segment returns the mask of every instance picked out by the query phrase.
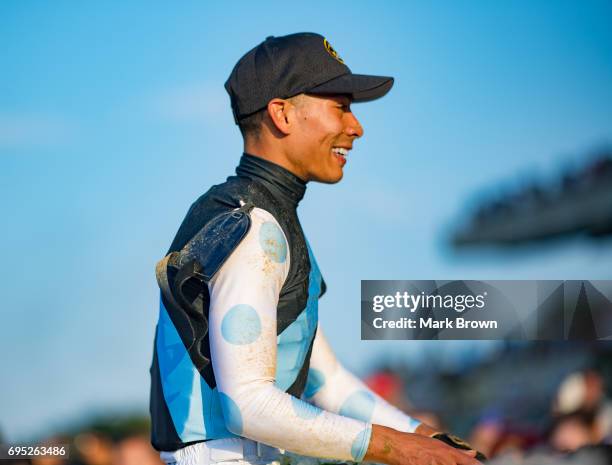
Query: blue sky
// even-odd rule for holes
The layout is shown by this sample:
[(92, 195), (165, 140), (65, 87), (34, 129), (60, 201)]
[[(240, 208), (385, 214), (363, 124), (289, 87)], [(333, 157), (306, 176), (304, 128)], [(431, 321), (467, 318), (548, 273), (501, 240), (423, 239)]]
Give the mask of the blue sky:
[[(612, 141), (612, 5), (606, 1), (574, 2), (441, 2), (311, 2), (297, 6), (283, 2), (98, 2), (57, 2), (9, 1), (0, 3), (0, 203), (5, 226), (0, 234), (5, 265), (2, 272), (0, 431), (11, 439), (23, 438), (79, 418), (93, 409), (147, 407), (148, 373), (158, 304), (153, 266), (167, 248), (191, 201), (231, 173), (242, 150), (223, 85), (237, 58), (268, 36), (309, 30), (324, 34), (354, 72), (395, 76), (395, 88), (382, 100), (352, 107), (366, 131), (349, 158), (344, 181), (335, 186), (311, 185), (299, 209), (302, 222), (329, 288), (320, 306), (320, 318), (341, 360), (362, 375), (378, 359), (418, 361), (430, 352), (455, 353), (457, 344), (359, 341), (359, 286), (362, 279), (610, 279), (611, 242), (591, 244), (575, 240), (509, 253), (454, 254), (446, 244), (447, 233), (481, 192), (495, 192), (500, 186), (553, 177), (566, 165), (580, 165), (590, 150)], [(471, 350), (484, 350), (484, 343), (471, 346)]]

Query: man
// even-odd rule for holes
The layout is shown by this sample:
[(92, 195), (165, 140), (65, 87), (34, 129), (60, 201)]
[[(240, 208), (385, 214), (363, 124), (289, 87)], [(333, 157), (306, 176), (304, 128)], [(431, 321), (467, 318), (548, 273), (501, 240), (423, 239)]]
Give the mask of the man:
[[(239, 60), (226, 83), (234, 116), (244, 138), (244, 154), (234, 176), (209, 190), (192, 205), (175, 238), (165, 259), (158, 264), (157, 273), (162, 293), (153, 364), (151, 400), (152, 442), (166, 463), (185, 465), (238, 461), (256, 464), (291, 460), (299, 462), (302, 456), (349, 461), (369, 461), (392, 464), (431, 465), (477, 464), (474, 450), (461, 451), (430, 437), (436, 432), (384, 402), (338, 363), (318, 324), (318, 299), (325, 291), (325, 284), (295, 212), (309, 181), (336, 183), (342, 178), (348, 152), (364, 131), (351, 111), (350, 103), (373, 100), (386, 94), (394, 83), (391, 77), (353, 75), (325, 38), (317, 34), (303, 33), (280, 37), (269, 37)], [(438, 435), (441, 440), (451, 441), (448, 435)]]

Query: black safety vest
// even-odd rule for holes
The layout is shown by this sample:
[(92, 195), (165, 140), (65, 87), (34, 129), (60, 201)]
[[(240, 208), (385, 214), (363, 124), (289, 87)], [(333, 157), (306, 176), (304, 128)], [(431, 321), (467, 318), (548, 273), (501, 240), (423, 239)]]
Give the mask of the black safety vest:
[[(168, 253), (180, 251), (195, 235), (221, 215), (247, 204), (265, 210), (273, 215), (281, 227), (288, 241), (290, 264), (288, 275), (280, 293), (277, 309), (277, 327), (278, 341), (276, 386), (286, 392), (300, 398), (304, 390), (318, 317), (318, 299), (325, 291), (325, 286), (298, 220), (296, 209), (305, 192), (306, 184), (284, 168), (255, 156), (243, 154), (235, 176), (229, 177), (225, 183), (214, 186), (191, 206), (172, 243)], [(157, 450), (172, 451), (197, 442), (234, 436), (225, 427), (210, 357), (207, 320), (209, 307), (208, 289), (204, 286), (201, 293), (203, 302), (201, 315), (167, 303), (162, 295), (160, 299), (160, 314), (156, 332), (151, 375), (150, 409), (152, 424), (152, 444)], [(293, 325), (290, 339), (292, 344), (284, 343), (284, 332)], [(295, 334), (301, 334), (300, 349), (296, 351)]]

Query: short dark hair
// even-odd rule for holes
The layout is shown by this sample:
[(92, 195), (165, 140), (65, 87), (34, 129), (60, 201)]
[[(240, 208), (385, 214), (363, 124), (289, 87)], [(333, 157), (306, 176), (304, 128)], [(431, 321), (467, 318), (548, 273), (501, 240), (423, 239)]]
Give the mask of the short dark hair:
[(267, 111), (267, 107), (266, 107), (240, 120), (238, 123), (239, 128), (243, 138), (252, 137), (258, 138), (261, 130), (261, 126), (264, 120)]

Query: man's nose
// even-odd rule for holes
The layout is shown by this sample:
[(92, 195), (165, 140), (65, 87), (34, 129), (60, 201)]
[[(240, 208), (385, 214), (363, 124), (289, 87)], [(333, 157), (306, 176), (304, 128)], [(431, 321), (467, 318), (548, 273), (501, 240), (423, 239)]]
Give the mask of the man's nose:
[(346, 134), (353, 137), (358, 138), (362, 137), (364, 132), (363, 128), (357, 119), (352, 112), (344, 114), (347, 119), (345, 129)]

